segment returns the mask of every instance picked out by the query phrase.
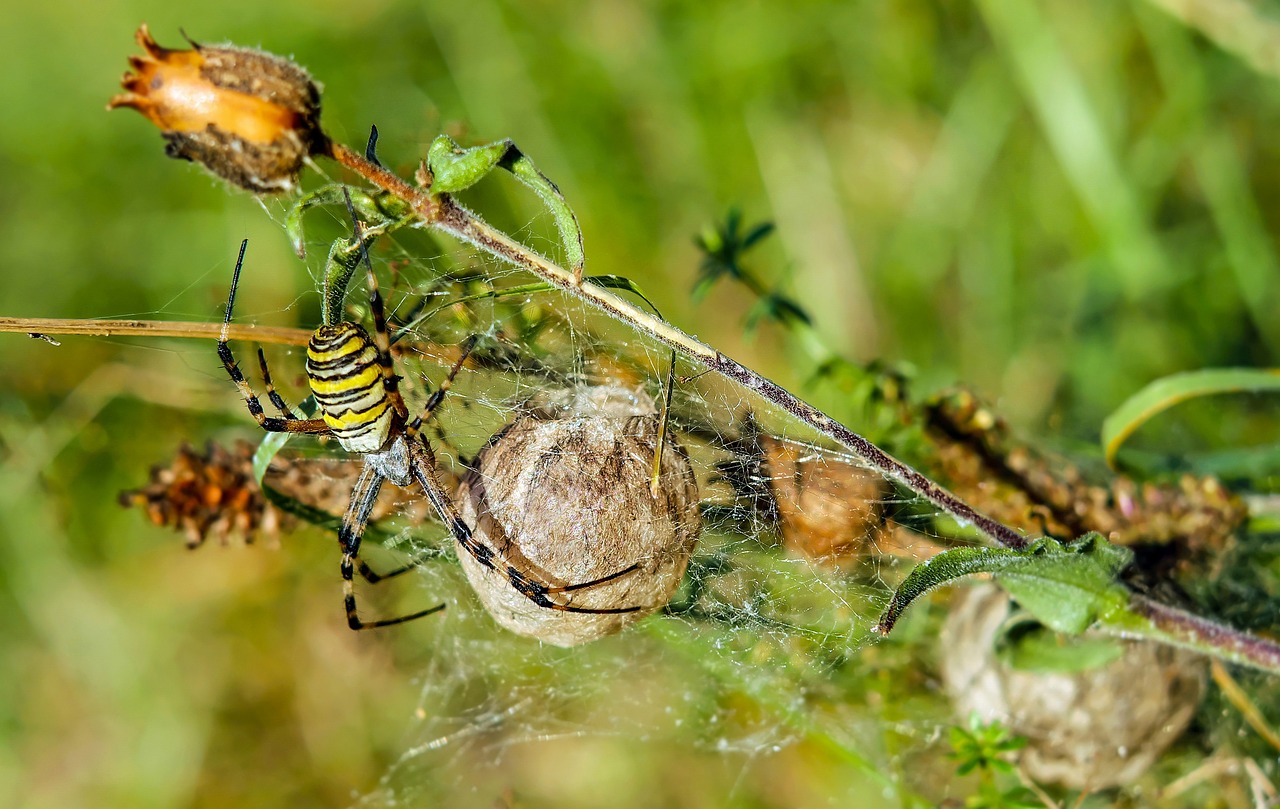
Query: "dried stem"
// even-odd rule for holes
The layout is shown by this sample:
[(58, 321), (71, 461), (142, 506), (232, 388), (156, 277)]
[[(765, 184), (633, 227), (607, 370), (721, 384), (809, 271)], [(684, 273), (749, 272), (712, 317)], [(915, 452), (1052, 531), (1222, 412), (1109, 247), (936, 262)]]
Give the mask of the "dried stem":
[(937, 484), (777, 384), (600, 286), (584, 283), (571, 272), (506, 236), (446, 195), (430, 195), (338, 143), (331, 144), (331, 157), (377, 186), (408, 202), (428, 226), (441, 230), (496, 257), (535, 274), (554, 286), (571, 294), (744, 387), (750, 389), (843, 446), (881, 474), (903, 485), (965, 525), (970, 525), (997, 544), (1014, 549), (1023, 549), (1030, 543), (1026, 536), (980, 513)]
[[(32, 336), (59, 335), (77, 335), (103, 337), (138, 336), (217, 340), (223, 330), (223, 324), (181, 321), (35, 318), (0, 317), (0, 333), (25, 333)], [(313, 331), (289, 327), (275, 327), (233, 322), (226, 327), (229, 340), (251, 342), (263, 345), (307, 346)], [(426, 357), (442, 364), (451, 364), (459, 355), (459, 347), (412, 341), (401, 341), (391, 347), (394, 354)]]
[[(340, 144), (332, 142), (330, 156), (376, 186), (404, 200), (426, 224), (531, 273), (746, 388), (783, 409), (847, 449), (885, 477), (897, 481), (964, 525), (970, 525), (997, 545), (1024, 550), (1031, 542), (1025, 535), (982, 514), (951, 493), (784, 388), (604, 288), (586, 283), (579, 277), (495, 229), (446, 194), (430, 195)], [(1103, 627), (1119, 634), (1146, 637), (1216, 655), (1234, 662), (1280, 673), (1280, 644), (1150, 600), (1134, 594), (1124, 627)]]
[[(223, 324), (176, 321), (32, 318), (0, 317), (0, 333), (10, 333), (79, 335), (105, 337), (133, 335), (217, 340)], [(301, 329), (282, 327), (269, 327), (232, 323), (227, 331), (230, 339), (270, 344), (306, 346), (312, 333)]]
[(1256, 636), (1135, 594), (1130, 597), (1127, 614), (1114, 621), (1102, 623), (1103, 631), (1126, 637), (1147, 638), (1212, 655), (1230, 662), (1272, 672), (1280, 672), (1280, 643), (1270, 639)]

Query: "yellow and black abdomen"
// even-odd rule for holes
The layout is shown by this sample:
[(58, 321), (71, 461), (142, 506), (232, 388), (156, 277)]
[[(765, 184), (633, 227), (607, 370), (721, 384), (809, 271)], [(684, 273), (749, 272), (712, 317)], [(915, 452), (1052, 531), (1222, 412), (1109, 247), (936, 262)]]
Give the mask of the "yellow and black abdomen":
[(381, 449), (388, 436), (395, 411), (385, 389), (376, 347), (363, 327), (350, 321), (322, 326), (315, 331), (308, 345), (307, 375), (312, 392), (324, 420), (345, 450), (360, 453), (374, 452)]

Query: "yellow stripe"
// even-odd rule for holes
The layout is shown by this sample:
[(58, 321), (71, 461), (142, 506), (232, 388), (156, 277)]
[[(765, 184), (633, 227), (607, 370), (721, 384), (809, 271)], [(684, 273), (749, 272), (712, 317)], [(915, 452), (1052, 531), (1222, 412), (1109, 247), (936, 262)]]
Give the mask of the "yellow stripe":
[(371, 388), (380, 381), (381, 371), (379, 366), (372, 364), (356, 375), (344, 376), (326, 380), (313, 375), (309, 375), (309, 384), (314, 394), (318, 397), (339, 395), (351, 393), (359, 389)]
[(308, 358), (315, 362), (330, 362), (358, 354), (370, 345), (353, 334), (353, 339), (349, 339), (341, 345), (331, 350), (325, 351), (318, 350), (312, 346), (308, 346)]
[(325, 412), (323, 417), (327, 425), (336, 433), (358, 430), (378, 421), (387, 410), (390, 403), (384, 398), (378, 405), (371, 409), (363, 412), (345, 411), (337, 414)]
[[(308, 347), (308, 381), (325, 422), (343, 447), (352, 452), (375, 452), (386, 440), (396, 413), (381, 380), (383, 371), (378, 361), (378, 351), (363, 329), (356, 324), (342, 323), (335, 326), (323, 326), (316, 331)], [(332, 366), (318, 371), (312, 369), (313, 364)]]

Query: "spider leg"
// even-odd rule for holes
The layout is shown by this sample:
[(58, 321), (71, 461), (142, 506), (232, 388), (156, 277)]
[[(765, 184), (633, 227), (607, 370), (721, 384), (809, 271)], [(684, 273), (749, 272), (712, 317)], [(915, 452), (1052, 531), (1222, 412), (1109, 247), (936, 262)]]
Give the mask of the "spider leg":
[(434, 411), (438, 407), (474, 348), (477, 341), (477, 335), (470, 335), (460, 346), (460, 355), (446, 376), (429, 398), (422, 413), (409, 424), (406, 429), (408, 439), (412, 442), (418, 435), (424, 421), (430, 418)]
[(352, 497), (339, 532), (339, 541), (342, 549), (341, 572), (343, 582), (344, 604), (349, 627), (354, 631), (395, 625), (429, 615), (444, 609), (445, 604), (396, 618), (373, 621), (365, 621), (359, 618), (354, 590), (354, 574), (357, 562), (366, 578), (371, 571), (358, 556), (361, 540), (380, 489), (385, 478), (370, 466), (366, 465), (352, 491)]
[[(322, 419), (302, 420), (298, 419), (266, 417), (258, 397), (240, 370), (227, 342), (229, 325), (231, 320), (235, 296), (247, 246), (247, 239), (242, 242), (234, 272), (225, 313), (223, 326), (218, 342), (218, 353), (225, 369), (232, 380), (236, 384), (249, 412), (263, 429), (269, 432), (280, 432), (326, 434), (331, 432)], [(272, 391), (272, 400), (275, 404), (278, 396)], [(265, 373), (266, 367), (264, 358), (262, 365)], [(272, 389), (268, 380), (268, 389)]]
[(593, 581), (567, 586), (553, 586), (536, 580), (519, 570), (492, 548), (477, 539), (472, 530), (459, 515), (435, 474), (434, 455), (423, 440), (409, 442), (410, 466), (413, 474), (418, 480), (429, 500), (456, 540), (479, 564), (504, 575), (515, 590), (540, 607), (560, 611), (583, 614), (621, 614), (639, 611), (644, 608), (640, 605), (621, 608), (588, 608), (559, 603), (550, 599), (548, 595), (570, 592), (588, 588), (615, 580), (638, 569), (638, 564)]
[(262, 379), (269, 399), (286, 420), (295, 420), (296, 417), (289, 406), (275, 390), (263, 349), (259, 346), (257, 351)]
[(356, 570), (369, 584), (375, 584), (381, 581), (395, 577), (419, 568), (429, 559), (437, 555), (438, 551), (427, 549), (410, 556), (409, 561), (399, 567), (384, 573), (379, 573), (371, 568), (360, 558), (356, 557)]
[(586, 589), (615, 580), (639, 569), (640, 565), (637, 563), (626, 568), (600, 578), (586, 582), (565, 586), (544, 588), (543, 592), (551, 594), (570, 592)]
[(379, 573), (368, 566), (362, 559), (355, 558), (356, 570), (367, 583), (375, 584), (418, 568), (420, 564), (419, 557), (414, 557), (413, 561), (385, 573)]
[(638, 569), (639, 565), (635, 564), (625, 569), (589, 582), (563, 587), (552, 587), (532, 579), (508, 563), (504, 572), (511, 586), (538, 606), (552, 610), (583, 614), (624, 614), (638, 611), (643, 608), (640, 605), (622, 608), (585, 608), (557, 602), (547, 598), (548, 594), (562, 593), (591, 587), (615, 580)]

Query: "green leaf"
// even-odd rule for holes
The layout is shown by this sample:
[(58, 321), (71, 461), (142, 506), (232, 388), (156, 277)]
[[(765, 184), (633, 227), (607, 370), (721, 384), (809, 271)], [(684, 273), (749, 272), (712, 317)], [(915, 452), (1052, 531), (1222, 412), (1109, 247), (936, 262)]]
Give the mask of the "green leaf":
[(766, 221), (756, 225), (741, 239), (741, 249), (745, 251), (750, 248), (773, 232), (775, 228), (774, 223)]
[(508, 171), (536, 194), (551, 213), (557, 226), (566, 255), (566, 263), (569, 269), (580, 275), (585, 264), (585, 256), (582, 233), (576, 216), (559, 189), (553, 182), (534, 166), (533, 162), (516, 147), (514, 143), (507, 140), (508, 148), (499, 165)]
[(343, 238), (336, 239), (331, 245), (326, 261), (322, 282), (323, 296), (323, 322), (327, 325), (333, 325), (342, 321), (345, 298), (352, 277), (359, 266), (363, 255), (362, 244), (366, 250), (375, 237), (366, 235), (359, 243)]
[[(280, 432), (265, 433), (252, 459), (252, 471), (256, 482), (261, 486), (272, 461), (296, 433)], [(316, 410), (314, 398), (308, 397), (294, 411), (309, 419)]]
[(1116, 581), (1118, 574), (1132, 561), (1132, 551), (1109, 544), (1100, 534), (1092, 533), (1066, 544), (1050, 538), (1040, 538), (1024, 551), (1002, 548), (958, 548), (946, 551), (916, 567), (898, 588), (875, 628), (878, 633), (887, 634), (910, 603), (933, 588), (962, 577), (979, 573), (991, 573), (1007, 592), (1042, 623), (1058, 632), (1077, 634), (1092, 625), (1098, 618), (1124, 608), (1128, 600), (1128, 590)]
[[(284, 227), (292, 247), (299, 258), (305, 258), (306, 254), (303, 222), (307, 211), (316, 206), (342, 204), (341, 185), (327, 185), (301, 197), (292, 205), (286, 215)], [(353, 195), (353, 206), (356, 201)]]
[(1159, 413), (1187, 400), (1203, 396), (1227, 393), (1280, 391), (1280, 369), (1207, 369), (1171, 375), (1152, 382), (1128, 399), (1102, 422), (1102, 443), (1107, 463), (1113, 467), (1119, 447), (1143, 424)]
[(637, 296), (660, 318), (665, 319), (661, 312), (636, 283), (625, 276), (612, 275), (588, 276), (585, 281), (604, 288), (626, 291)]
[(1124, 647), (1119, 639), (1093, 634), (1073, 636), (1058, 634), (1026, 615), (1022, 615), (1006, 627), (995, 643), (996, 658), (1013, 669), (1032, 672), (1052, 672), (1075, 673), (1105, 666), (1123, 655)]
[(429, 147), (427, 163), (433, 177), (430, 190), (433, 194), (458, 192), (472, 187), (496, 167), (508, 148), (508, 141), (501, 141), (465, 149), (447, 135), (439, 135)]
[(261, 485), (273, 459), (284, 447), (295, 434), (284, 432), (272, 432), (264, 436), (253, 456), (252, 463), (252, 469), (255, 481)]
[(371, 195), (359, 189), (334, 183), (324, 186), (299, 198), (290, 208), (285, 218), (284, 226), (291, 245), (300, 259), (306, 256), (303, 222), (305, 215), (311, 208), (332, 205), (345, 205), (344, 188), (345, 188), (359, 217), (369, 225), (375, 226), (407, 217), (413, 218), (411, 208), (401, 200), (385, 192)]
[(696, 304), (702, 302), (719, 280), (719, 276), (714, 274), (704, 273), (696, 280), (691, 293), (691, 300)]
[(506, 170), (538, 196), (555, 220), (566, 255), (566, 262), (569, 268), (580, 274), (586, 261), (581, 230), (575, 215), (557, 186), (509, 139), (467, 149), (463, 148), (447, 135), (439, 135), (428, 150), (427, 164), (433, 178), (430, 188), (432, 194), (456, 193), (475, 185), (496, 167)]

